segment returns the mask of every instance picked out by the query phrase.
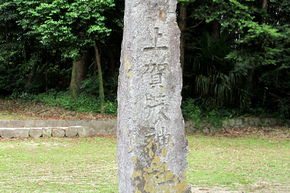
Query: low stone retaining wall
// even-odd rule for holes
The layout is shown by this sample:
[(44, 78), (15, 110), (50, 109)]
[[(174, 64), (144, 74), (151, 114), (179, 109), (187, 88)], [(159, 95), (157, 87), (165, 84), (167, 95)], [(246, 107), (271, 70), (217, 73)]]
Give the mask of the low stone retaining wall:
[(233, 119), (223, 120), (220, 126), (216, 126), (210, 123), (210, 121), (202, 120), (204, 121), (195, 122), (190, 120), (185, 122), (185, 129), (186, 133), (197, 133), (204, 132), (202, 133), (215, 132), (225, 128), (234, 127), (238, 128), (243, 127), (265, 126), (283, 126), (290, 125), (290, 120), (286, 120), (271, 118), (256, 118), (249, 117), (245, 118), (237, 118)]
[(35, 138), (48, 136), (59, 137), (72, 137), (77, 136), (84, 137), (96, 135), (100, 134), (107, 135), (115, 135), (117, 128), (117, 120), (14, 120), (12, 121), (0, 121), (0, 137), (5, 139), (14, 138), (22, 138), (31, 137)]
[[(116, 135), (117, 127), (117, 120), (23, 120), (1, 121), (0, 119), (0, 137), (4, 139), (15, 138), (25, 138), (30, 137), (35, 138), (48, 136), (59, 137), (73, 137), (77, 136), (84, 137), (102, 134), (105, 135)], [(221, 129), (231, 127), (239, 127), (262, 126), (281, 126), (290, 125), (290, 120), (285, 120), (269, 118), (238, 118), (234, 119), (223, 120), (221, 127), (215, 126), (208, 121), (204, 120), (197, 123), (192, 121), (185, 121), (185, 129), (186, 133), (215, 132)]]

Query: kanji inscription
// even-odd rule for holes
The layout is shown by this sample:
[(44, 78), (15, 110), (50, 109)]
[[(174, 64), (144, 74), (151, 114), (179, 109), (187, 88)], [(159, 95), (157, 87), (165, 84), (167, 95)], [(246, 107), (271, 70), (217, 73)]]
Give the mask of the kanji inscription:
[(118, 142), (117, 146), (118, 160), (119, 193), (141, 193), (154, 192), (163, 193), (190, 192), (190, 188), (186, 181), (187, 163), (186, 158), (188, 153), (187, 142), (184, 132), (184, 123), (180, 107), (181, 103), (182, 75), (179, 60), (180, 53), (179, 46), (180, 31), (176, 23), (176, 0), (160, 0), (156, 1), (142, 0), (126, 0), (126, 5), (124, 21), (124, 32), (122, 45), (121, 62), (119, 77), (118, 100)]

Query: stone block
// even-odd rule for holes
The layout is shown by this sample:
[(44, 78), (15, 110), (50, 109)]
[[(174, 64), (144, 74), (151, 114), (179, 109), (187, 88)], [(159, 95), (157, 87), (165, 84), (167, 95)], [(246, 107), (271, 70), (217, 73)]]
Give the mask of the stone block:
[(86, 137), (90, 136), (90, 130), (87, 128), (83, 127), (79, 127), (77, 128), (78, 132), (78, 136), (81, 137)]
[(229, 119), (228, 122), (228, 126), (230, 127), (234, 127), (235, 125), (235, 120), (233, 119)]
[(12, 129), (2, 129), (1, 128), (0, 133), (1, 138), (5, 139), (9, 139), (13, 137), (14, 133)]
[(66, 126), (81, 126), (82, 124), (82, 120), (70, 120), (70, 124)]
[(45, 127), (43, 128), (42, 129), (43, 133), (43, 137), (51, 137), (52, 130), (51, 127)]
[(29, 129), (25, 128), (15, 128), (14, 131), (13, 137), (16, 138), (28, 138), (29, 136)]
[(65, 133), (66, 137), (73, 137), (77, 136), (78, 132), (78, 128), (76, 127), (69, 127), (65, 129)]
[(228, 120), (222, 120), (222, 127), (224, 128), (228, 128), (229, 124)]
[(46, 126), (49, 127), (57, 127), (57, 124), (58, 120), (46, 120)]
[(10, 127), (10, 121), (2, 120), (0, 120), (0, 128), (5, 128)]
[(47, 125), (46, 124), (46, 120), (36, 120), (34, 121), (35, 127), (46, 127)]
[(58, 120), (57, 125), (57, 127), (66, 127), (70, 126), (70, 120)]
[(30, 127), (29, 132), (30, 137), (34, 138), (38, 138), (42, 136), (43, 135), (43, 131), (42, 128), (31, 128)]
[(92, 121), (94, 120), (82, 120), (82, 122), (81, 126), (88, 128), (92, 128)]
[(105, 129), (106, 136), (107, 135), (116, 135), (117, 133), (117, 121), (115, 120), (106, 120), (108, 121), (104, 121)]
[(52, 136), (55, 137), (64, 137), (65, 135), (65, 129), (63, 128), (52, 128), (51, 131)]
[(99, 120), (92, 120), (92, 123), (91, 128), (95, 134), (104, 134), (105, 136), (106, 132), (106, 124), (103, 124), (106, 122)]
[(26, 120), (23, 122), (23, 126), (25, 127), (32, 128), (30, 127), (35, 127), (35, 123), (34, 120)]
[(234, 127), (243, 127), (244, 126), (243, 123), (243, 119), (233, 119), (235, 120), (235, 124)]
[(202, 129), (202, 133), (209, 133), (210, 131), (208, 127), (207, 126)]
[(213, 125), (209, 125), (208, 128), (209, 132), (214, 133), (217, 129), (217, 127)]
[(251, 118), (247, 117), (245, 118), (244, 118), (243, 122), (244, 120), (244, 125), (243, 123), (244, 127), (246, 127), (250, 126), (249, 123), (249, 119)]
[(23, 127), (24, 123), (23, 124), (23, 120), (14, 120), (10, 121), (10, 127), (16, 128)]
[(276, 126), (277, 122), (277, 119), (273, 118), (269, 119), (269, 122), (270, 126)]
[(248, 120), (249, 126), (259, 126), (260, 124), (260, 119), (258, 118), (251, 118)]

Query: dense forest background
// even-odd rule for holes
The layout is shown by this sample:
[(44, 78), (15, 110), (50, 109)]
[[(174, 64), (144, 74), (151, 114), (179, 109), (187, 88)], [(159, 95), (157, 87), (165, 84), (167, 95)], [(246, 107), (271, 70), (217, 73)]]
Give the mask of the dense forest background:
[[(177, 16), (181, 34), (181, 64), (183, 71), (183, 110), (185, 118), (197, 120), (203, 117), (211, 119), (228, 118), (242, 116), (263, 116), (285, 118), (289, 118), (290, 98), (290, 0), (183, 0), (178, 2)], [(58, 105), (72, 110), (91, 111), (112, 114), (116, 114), (117, 108), (117, 94), (119, 61), (121, 49), (124, 7), (125, 0), (0, 0), (0, 97), (5, 98), (28, 100), (43, 102), (53, 105)]]

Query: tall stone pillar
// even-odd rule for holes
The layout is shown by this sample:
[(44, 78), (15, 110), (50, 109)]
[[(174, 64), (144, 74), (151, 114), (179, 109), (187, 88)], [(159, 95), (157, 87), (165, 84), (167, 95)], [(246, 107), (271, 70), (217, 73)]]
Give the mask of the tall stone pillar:
[(117, 146), (118, 164), (119, 193), (167, 193), (190, 192), (186, 179), (187, 171), (187, 163), (186, 158), (188, 153), (187, 142), (184, 131), (184, 122), (181, 111), (182, 72), (179, 61), (180, 53), (180, 31), (176, 22), (176, 8), (177, 0), (126, 0), (125, 6), (124, 29), (121, 58), (121, 63), (119, 77), (118, 100), (118, 142)]

